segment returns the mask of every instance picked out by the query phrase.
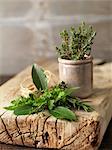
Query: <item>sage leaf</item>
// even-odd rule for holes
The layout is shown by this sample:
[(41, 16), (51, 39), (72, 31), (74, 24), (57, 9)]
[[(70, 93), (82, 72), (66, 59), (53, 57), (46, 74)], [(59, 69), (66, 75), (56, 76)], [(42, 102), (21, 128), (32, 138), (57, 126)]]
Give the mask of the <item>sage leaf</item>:
[(31, 114), (31, 113), (33, 109), (34, 108), (30, 105), (23, 105), (25, 106), (21, 106), (17, 107), (14, 111), (14, 114), (18, 116), (19, 115), (26, 115)]
[(53, 110), (50, 111), (51, 114), (55, 117), (59, 119), (65, 119), (71, 121), (76, 121), (77, 119), (77, 118), (76, 114), (69, 109), (65, 107), (59, 106), (57, 107)]
[(32, 67), (32, 78), (33, 82), (38, 90), (46, 90), (48, 87), (47, 78), (45, 74), (43, 69), (41, 68), (37, 68), (36, 64), (35, 63)]

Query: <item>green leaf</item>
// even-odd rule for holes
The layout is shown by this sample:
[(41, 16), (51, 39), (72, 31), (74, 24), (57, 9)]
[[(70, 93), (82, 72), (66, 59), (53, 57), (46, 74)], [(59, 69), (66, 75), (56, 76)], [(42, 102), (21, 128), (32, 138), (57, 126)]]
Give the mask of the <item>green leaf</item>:
[(9, 110), (14, 110), (15, 108), (15, 106), (7, 106), (9, 107), (4, 107), (4, 109)]
[(65, 92), (64, 91), (60, 91), (58, 95), (57, 96), (55, 101), (58, 102), (58, 101), (63, 99), (64, 100), (66, 96)]
[(65, 89), (66, 97), (68, 95), (69, 96), (76, 90), (77, 90), (81, 87), (73, 87), (71, 88), (67, 88)]
[(39, 91), (40, 90), (46, 90), (48, 87), (47, 78), (45, 74), (43, 69), (41, 68), (37, 68), (36, 64), (35, 63), (32, 67), (32, 78), (33, 82)]
[(40, 108), (40, 107), (48, 105), (47, 104), (47, 100), (43, 97), (42, 99), (41, 97), (38, 99), (37, 100), (34, 104), (34, 106), (36, 106)]
[(51, 110), (52, 110), (55, 105), (54, 104), (55, 101), (53, 100), (49, 100), (48, 103), (48, 109)]
[(53, 110), (50, 111), (51, 114), (55, 117), (59, 119), (65, 119), (71, 121), (76, 121), (77, 119), (77, 118), (76, 114), (69, 109), (65, 107), (59, 106), (57, 107)]
[(94, 109), (89, 105), (85, 103), (82, 103), (82, 109), (87, 112), (92, 112)]
[(23, 106), (18, 107), (14, 110), (14, 114), (17, 115), (26, 115), (31, 114), (31, 113), (33, 109), (33, 107), (29, 105), (25, 105)]
[(72, 99), (74, 98), (68, 98), (68, 100), (72, 105), (72, 106), (78, 110), (83, 110), (87, 112), (90, 112), (94, 110), (91, 106), (80, 100), (81, 99), (76, 98)]

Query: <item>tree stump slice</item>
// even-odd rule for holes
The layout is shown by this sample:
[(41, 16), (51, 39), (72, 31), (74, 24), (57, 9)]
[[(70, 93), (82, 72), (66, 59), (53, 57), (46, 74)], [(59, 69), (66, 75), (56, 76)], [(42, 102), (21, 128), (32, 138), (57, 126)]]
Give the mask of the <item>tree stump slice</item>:
[[(112, 116), (112, 63), (108, 63), (100, 66), (94, 66), (94, 88), (93, 93), (90, 98), (84, 100), (88, 101), (88, 104), (93, 105), (95, 109), (93, 112), (75, 111), (79, 118), (77, 122), (71, 122), (63, 120), (56, 119), (55, 117), (51, 116), (46, 112), (42, 112), (37, 114), (30, 115), (18, 116), (14, 115), (12, 111), (7, 111), (2, 107), (9, 105), (10, 101), (16, 97), (20, 95), (20, 84), (26, 77), (30, 76), (31, 71), (31, 67), (29, 67), (10, 80), (0, 87), (0, 142), (8, 144), (18, 145), (39, 148), (52, 148), (71, 150), (94, 150), (98, 149), (110, 120)], [(37, 63), (41, 65), (46, 69), (46, 68), (54, 73), (58, 76), (58, 65), (56, 61), (52, 60), (43, 60)]]

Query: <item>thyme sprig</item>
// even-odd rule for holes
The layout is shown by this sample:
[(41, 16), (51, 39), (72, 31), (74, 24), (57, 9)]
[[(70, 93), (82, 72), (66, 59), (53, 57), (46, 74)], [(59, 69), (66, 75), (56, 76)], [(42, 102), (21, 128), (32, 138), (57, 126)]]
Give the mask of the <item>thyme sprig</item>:
[(90, 56), (92, 44), (93, 44), (93, 40), (96, 35), (96, 32), (94, 31), (92, 26), (87, 25), (83, 22), (78, 28), (71, 27), (69, 33), (65, 28), (60, 34), (60, 36), (62, 40), (62, 42), (59, 47), (56, 47), (56, 49), (58, 56), (59, 57), (63, 59), (74, 60), (82, 60), (87, 58), (87, 56)]

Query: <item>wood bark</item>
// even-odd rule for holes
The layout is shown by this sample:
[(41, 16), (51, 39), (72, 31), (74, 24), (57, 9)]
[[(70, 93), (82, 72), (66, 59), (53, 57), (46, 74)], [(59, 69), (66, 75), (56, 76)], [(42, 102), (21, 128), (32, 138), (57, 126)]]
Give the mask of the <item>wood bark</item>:
[[(75, 111), (79, 118), (77, 122), (71, 122), (57, 119), (50, 115), (46, 112), (42, 112), (38, 114), (29, 115), (21, 116), (15, 116), (12, 111), (7, 111), (2, 107), (9, 105), (10, 101), (16, 97), (20, 95), (20, 84), (25, 78), (29, 76), (31, 71), (31, 66), (6, 83), (0, 87), (0, 142), (8, 144), (18, 145), (39, 148), (52, 148), (72, 150), (94, 150), (98, 148), (100, 144), (104, 134), (112, 115), (112, 76), (111, 78), (112, 69), (111, 71), (112, 63), (107, 64), (100, 66), (94, 66), (94, 88), (93, 93), (90, 98), (84, 100), (88, 101), (88, 103), (94, 106), (95, 110), (93, 112)], [(58, 70), (56, 61), (41, 61), (40, 64), (46, 68), (57, 74)]]

